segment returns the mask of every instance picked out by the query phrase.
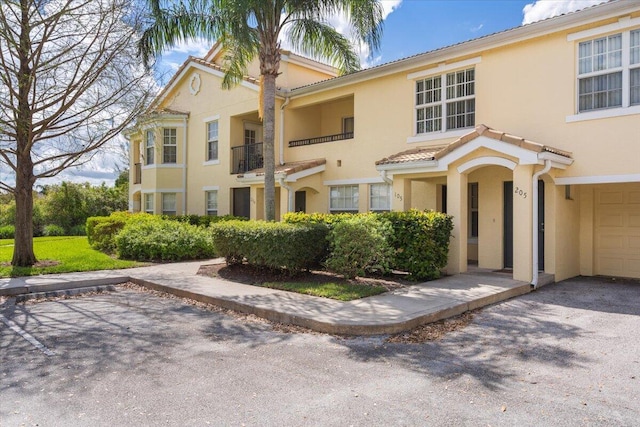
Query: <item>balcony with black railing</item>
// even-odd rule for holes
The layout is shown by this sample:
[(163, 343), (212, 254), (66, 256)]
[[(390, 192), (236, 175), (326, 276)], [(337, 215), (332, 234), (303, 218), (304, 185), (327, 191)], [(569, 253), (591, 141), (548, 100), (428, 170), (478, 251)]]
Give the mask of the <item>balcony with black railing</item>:
[(263, 151), (263, 143), (257, 143), (253, 144), (248, 144), (232, 147), (231, 146), (232, 155), (231, 174), (240, 174), (255, 169), (261, 168), (264, 166)]
[(141, 175), (142, 177), (141, 170), (141, 163), (135, 163), (134, 166), (134, 180), (133, 184), (141, 184)]
[(336, 141), (350, 139), (354, 139), (354, 132), (345, 132), (345, 133), (316, 137), (312, 138), (295, 140), (289, 141), (289, 147), (295, 147), (323, 143)]

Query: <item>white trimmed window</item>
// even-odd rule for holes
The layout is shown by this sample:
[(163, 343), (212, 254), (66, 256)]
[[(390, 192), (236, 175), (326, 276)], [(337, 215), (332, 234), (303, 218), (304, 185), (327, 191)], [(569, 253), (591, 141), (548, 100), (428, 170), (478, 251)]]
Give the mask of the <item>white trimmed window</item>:
[(214, 190), (215, 191), (208, 191), (204, 194), (206, 194), (206, 215), (211, 216), (218, 216), (218, 192)]
[(376, 184), (371, 184), (369, 188), (370, 190), (370, 196), (369, 200), (370, 204), (370, 210), (374, 212), (391, 211), (391, 185), (384, 183), (378, 183)]
[(359, 185), (343, 185), (341, 186), (330, 186), (330, 212), (357, 212), (359, 208)]
[(154, 164), (154, 155), (155, 135), (152, 130), (147, 130), (145, 138), (145, 164), (150, 165)]
[(636, 29), (580, 42), (578, 46), (578, 112), (585, 112), (604, 109), (626, 107), (640, 104), (640, 29)]
[(155, 213), (154, 212), (154, 194), (150, 193), (152, 194), (144, 194), (144, 212), (151, 214)]
[(440, 132), (471, 127), (475, 126), (475, 68), (468, 69), (452, 72), (417, 80), (415, 88), (416, 95), (415, 102), (415, 111), (416, 134), (423, 134), (435, 132)]
[(218, 121), (216, 120), (207, 123), (207, 161), (218, 160)]
[(163, 131), (163, 163), (177, 163), (177, 130), (174, 128), (165, 128)]
[(162, 214), (167, 215), (176, 215), (177, 212), (176, 193), (162, 193)]

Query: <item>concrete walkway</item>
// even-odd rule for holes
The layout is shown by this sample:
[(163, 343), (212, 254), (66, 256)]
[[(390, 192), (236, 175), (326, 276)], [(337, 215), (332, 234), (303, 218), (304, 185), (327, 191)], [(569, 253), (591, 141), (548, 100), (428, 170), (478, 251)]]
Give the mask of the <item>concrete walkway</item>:
[(165, 264), (129, 269), (0, 279), (0, 295), (8, 296), (110, 285), (131, 281), (150, 288), (262, 317), (277, 322), (302, 326), (326, 333), (364, 335), (395, 333), (423, 324), (433, 322), (530, 292), (532, 287), (527, 283), (514, 280), (508, 275), (479, 270), (401, 288), (381, 295), (345, 302), (231, 282), (223, 279), (196, 275), (200, 266), (222, 261), (218, 260)]

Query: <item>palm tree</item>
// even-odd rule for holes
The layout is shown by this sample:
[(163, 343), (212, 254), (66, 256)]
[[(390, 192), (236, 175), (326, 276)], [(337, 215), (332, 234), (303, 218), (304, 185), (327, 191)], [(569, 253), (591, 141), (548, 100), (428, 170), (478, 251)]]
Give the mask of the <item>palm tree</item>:
[(275, 159), (274, 152), (276, 79), (279, 73), (280, 57), (280, 38), (285, 37), (294, 50), (311, 57), (326, 60), (336, 67), (341, 74), (356, 71), (360, 66), (359, 59), (349, 39), (338, 32), (326, 20), (337, 13), (345, 13), (351, 24), (354, 38), (369, 45), (372, 53), (379, 48), (382, 29), (382, 7), (378, 0), (188, 0), (172, 3), (164, 9), (165, 0), (147, 0), (151, 14), (151, 23), (144, 31), (138, 47), (146, 64), (165, 49), (187, 39), (199, 37), (211, 42), (219, 41), (225, 53), (225, 73), (222, 84), (224, 88), (229, 89), (238, 84), (246, 73), (247, 66), (257, 57), (259, 61), (262, 87), (260, 95), (262, 108), (265, 180), (265, 219), (275, 220)]

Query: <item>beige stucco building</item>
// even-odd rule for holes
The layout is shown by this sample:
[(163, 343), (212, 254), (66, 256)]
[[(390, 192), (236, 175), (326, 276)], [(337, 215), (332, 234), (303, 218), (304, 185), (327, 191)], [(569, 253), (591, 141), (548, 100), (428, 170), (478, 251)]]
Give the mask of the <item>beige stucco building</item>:
[[(283, 55), (276, 114), (277, 216), (292, 210), (315, 212), (433, 209), (453, 214), (455, 226), (447, 270), (451, 274), (465, 271), (470, 263), (489, 269), (513, 268), (513, 278), (536, 283), (539, 270), (555, 276), (556, 281), (581, 274), (640, 277), (640, 2), (616, 1), (410, 57), (337, 78), (332, 68), (285, 51)], [(231, 90), (222, 90), (221, 54), (215, 46), (204, 59), (189, 58), (134, 127), (127, 132), (131, 149), (130, 208), (134, 211), (220, 215), (231, 214), (260, 218), (263, 214), (262, 126), (258, 117), (258, 72), (255, 66), (241, 85)]]

